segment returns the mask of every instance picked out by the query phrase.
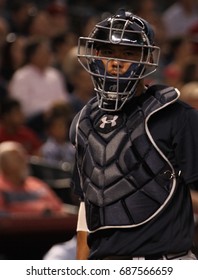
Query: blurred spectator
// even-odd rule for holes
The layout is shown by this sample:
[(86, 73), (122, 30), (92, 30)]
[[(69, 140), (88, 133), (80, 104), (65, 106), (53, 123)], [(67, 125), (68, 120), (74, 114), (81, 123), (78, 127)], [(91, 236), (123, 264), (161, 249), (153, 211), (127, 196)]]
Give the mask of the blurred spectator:
[[(3, 16), (0, 16), (0, 50), (1, 50), (3, 46), (6, 39), (6, 37), (9, 31), (8, 23), (7, 22)], [(2, 57), (2, 54), (0, 54), (0, 57)]]
[(3, 99), (7, 97), (8, 95), (7, 85), (4, 80), (0, 77), (0, 103), (1, 103)]
[(22, 66), (24, 62), (24, 50), (26, 39), (26, 37), (22, 35), (18, 35), (14, 33), (9, 33), (6, 37), (6, 39), (4, 45), (2, 49), (2, 54), (1, 71), (1, 76), (7, 84), (9, 82), (16, 70)]
[[(3, 16), (4, 15), (0, 15), (0, 102), (7, 94), (7, 85), (2, 75), (1, 71), (3, 56), (3, 50), (6, 39), (7, 33), (8, 35), (9, 29), (8, 24), (6, 20)], [(0, 0), (0, 11), (2, 7), (3, 9), (4, 2)]]
[(25, 120), (22, 108), (20, 103), (18, 100), (11, 98), (6, 98), (1, 102), (0, 119), (0, 143), (6, 141), (15, 141), (21, 143), (29, 155), (39, 155), (40, 148), (42, 144), (40, 138), (36, 135), (34, 131), (33, 131), (24, 124)]
[[(82, 0), (81, 2), (76, 4), (74, 0), (72, 0), (72, 3), (68, 3), (68, 13), (70, 21), (70, 30), (74, 31), (77, 36), (77, 37), (82, 36), (86, 35), (85, 34), (83, 31), (84, 27), (86, 28), (87, 22), (91, 17), (96, 15), (97, 14), (101, 15), (98, 9), (95, 9), (95, 0), (92, 6), (90, 2), (88, 6), (87, 3), (82, 3)], [(106, 4), (105, 6), (105, 12), (107, 8), (107, 6)], [(86, 36), (88, 35), (87, 33)], [(107, 0), (106, 3), (107, 4)]]
[(183, 85), (180, 90), (181, 93), (180, 98), (180, 99), (189, 104), (193, 107), (197, 109), (198, 109), (198, 79), (196, 80), (192, 80), (185, 83)]
[(66, 88), (68, 88), (68, 91), (71, 91), (72, 87), (73, 86), (68, 83), (66, 76), (64, 72), (64, 62), (65, 58), (72, 47), (74, 47), (77, 43), (77, 39), (76, 35), (72, 32), (68, 31), (69, 32), (66, 32), (58, 34), (51, 39), (52, 48), (53, 52), (53, 66), (59, 70), (63, 74)]
[(195, 81), (196, 82), (198, 82), (198, 57), (196, 57), (192, 56), (192, 59), (187, 62), (189, 63), (186, 63), (183, 73), (183, 77), (182, 78), (183, 84), (184, 84)]
[(68, 141), (69, 128), (71, 121), (72, 116), (71, 105), (64, 103), (55, 103), (51, 108), (46, 114), (45, 118), (46, 132), (46, 140), (41, 149), (41, 156), (51, 163), (60, 162), (58, 163), (65, 162), (69, 162), (72, 164), (74, 161), (74, 148), (72, 144)]
[(170, 48), (167, 57), (167, 65), (165, 65), (163, 70), (164, 78), (164, 82), (169, 85), (177, 88), (180, 89), (183, 84), (183, 72), (186, 65), (192, 57), (192, 46), (188, 38), (182, 37), (178, 37), (171, 40), (170, 40), (169, 44)]
[(162, 20), (163, 20), (166, 29), (166, 33), (169, 38), (171, 38), (181, 36), (185, 36), (187, 33), (190, 27), (198, 21), (198, 5), (197, 0), (178, 0), (174, 3), (163, 12)]
[(44, 37), (48, 39), (50, 39), (52, 35), (51, 25), (49, 16), (47, 12), (42, 10), (36, 10), (28, 19), (26, 23), (25, 32), (26, 36), (30, 37), (30, 38), (35, 36), (38, 37)]
[(198, 109), (198, 59), (193, 59), (187, 63), (184, 69), (183, 74), (182, 80), (183, 84), (180, 90), (181, 96), (180, 94), (180, 99), (191, 105), (193, 107), (197, 109)]
[(54, 0), (46, 6), (46, 10), (49, 16), (50, 20), (50, 27), (52, 36), (55, 36), (61, 33), (62, 33), (66, 32), (70, 30), (70, 22), (67, 8), (66, 1)]
[(197, 19), (196, 23), (191, 26), (188, 31), (187, 35), (192, 44), (192, 51), (194, 55), (198, 55), (198, 21)]
[(15, 142), (11, 142), (7, 141), (0, 144), (0, 215), (8, 215), (12, 214), (23, 215), (47, 215), (55, 213), (62, 211), (63, 204), (51, 189), (42, 181), (34, 177), (29, 176), (28, 169), (28, 164), (27, 157), (26, 153), (21, 144)]
[(0, 15), (0, 102), (7, 94), (7, 85), (2, 75), (1, 70), (2, 64), (3, 54), (2, 54), (4, 46), (6, 39), (7, 34), (9, 31), (8, 25), (6, 20), (5, 20), (3, 16)]
[(72, 106), (75, 113), (76, 113), (87, 103), (89, 99), (93, 97), (94, 88), (89, 74), (88, 74), (79, 62), (77, 56), (77, 47), (73, 47), (68, 53), (69, 54), (65, 57), (64, 64), (64, 70), (67, 78), (73, 87), (73, 91), (71, 92), (70, 103)]
[(181, 93), (180, 99), (184, 101), (193, 107), (197, 109), (198, 109), (198, 81), (192, 81), (188, 83), (187, 83), (181, 87), (180, 91)]
[(11, 96), (18, 99), (21, 103), (24, 110), (25, 116), (30, 127), (36, 131), (39, 135), (42, 134), (43, 126), (42, 122), (43, 117), (43, 113), (48, 110), (52, 103), (59, 100), (67, 101), (68, 97), (67, 92), (65, 86), (63, 77), (60, 71), (51, 66), (52, 60), (52, 52), (49, 43), (48, 39), (31, 38), (33, 39), (29, 40), (25, 48), (25, 65), (16, 71), (11, 80), (9, 86), (9, 91)]
[(6, 4), (8, 0), (0, 0), (0, 14), (3, 15), (5, 14)]
[(75, 46), (76, 46), (77, 40), (77, 38), (74, 33), (70, 32), (63, 32), (65, 33), (60, 33), (53, 37), (52, 40), (52, 47), (54, 58), (54, 62), (53, 66), (62, 71), (63, 71), (63, 61), (70, 50), (71, 49)]
[(81, 25), (80, 32), (80, 36), (86, 36), (84, 37), (88, 36), (93, 29), (96, 24), (102, 20), (101, 15), (98, 15), (94, 13), (95, 14), (92, 14), (88, 16), (83, 20), (83, 24)]
[(6, 17), (9, 27), (9, 31), (12, 33), (20, 34), (22, 35), (26, 35), (26, 30), (25, 32), (26, 24), (27, 22), (29, 17), (35, 12), (36, 8), (32, 0), (13, 0), (11, 1), (7, 1), (7, 8), (8, 12)]
[(161, 13), (157, 11), (157, 4), (155, 0), (140, 0), (136, 2), (135, 6), (134, 13), (146, 20), (151, 24), (154, 30), (155, 34), (155, 40), (157, 45), (162, 46), (163, 44), (166, 40), (166, 36), (165, 27), (161, 17)]

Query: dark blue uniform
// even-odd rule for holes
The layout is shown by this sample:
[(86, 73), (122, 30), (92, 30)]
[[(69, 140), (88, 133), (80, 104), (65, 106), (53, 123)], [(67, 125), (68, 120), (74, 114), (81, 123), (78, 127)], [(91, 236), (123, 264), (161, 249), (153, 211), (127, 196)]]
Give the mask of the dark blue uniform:
[[(156, 108), (143, 117), (134, 118), (138, 121), (128, 135), (132, 144), (138, 139), (136, 147), (140, 146), (136, 152), (124, 149), (125, 141), (120, 145), (116, 141), (105, 153), (112, 154), (112, 161), (116, 162), (116, 154), (121, 158), (122, 150), (126, 154), (123, 158), (123, 165), (130, 166), (134, 176), (129, 177), (129, 172), (124, 172), (120, 162), (118, 168), (109, 169), (110, 165), (103, 166), (105, 159), (101, 157), (101, 170), (99, 162), (92, 161), (95, 153), (103, 155), (100, 151), (101, 143), (107, 144), (111, 134), (124, 128), (126, 134), (126, 122), (134, 112), (138, 113), (135, 108), (141, 108), (144, 114), (152, 105), (152, 101), (148, 98), (154, 94), (150, 89), (146, 94), (127, 102), (121, 111), (113, 113), (100, 111), (93, 100), (86, 106), (91, 106), (91, 112), (88, 117), (90, 121), (88, 126), (77, 116), (71, 127), (71, 141), (77, 145), (78, 167), (75, 171), (75, 190), (85, 202), (86, 206), (88, 226), (90, 230), (88, 241), (91, 250), (90, 259), (102, 259), (109, 256), (137, 256), (160, 255), (184, 252), (191, 250), (194, 230), (193, 214), (188, 184), (194, 184), (198, 179), (198, 169), (196, 163), (198, 156), (198, 149), (196, 144), (198, 133), (197, 129), (198, 113), (188, 105), (174, 99), (162, 108)], [(153, 175), (155, 182), (156, 188), (145, 192), (145, 186)], [(129, 199), (129, 192), (122, 192), (130, 181), (135, 190)], [(123, 214), (119, 217), (120, 208), (125, 208), (125, 213), (132, 217), (131, 222), (125, 221)], [(162, 161), (152, 153), (152, 148), (155, 143)], [(141, 137), (146, 130), (150, 143), (150, 149), (145, 148), (149, 142)], [(135, 206), (132, 211), (125, 205), (128, 199)], [(173, 168), (173, 171), (162, 162), (165, 157)], [(176, 177), (176, 185), (173, 190), (173, 185), (166, 182)], [(99, 135), (100, 141), (92, 140), (94, 134)], [(136, 162), (142, 152), (142, 164)], [(124, 181), (119, 185), (119, 178), (123, 179), (124, 175), (128, 182)], [(101, 175), (109, 168), (108, 176)], [(141, 133), (140, 125), (143, 124), (145, 130)], [(110, 211), (106, 214), (106, 208), (113, 206)], [(160, 187), (164, 185), (165, 192), (160, 191)], [(145, 119), (149, 114), (149, 119), (146, 124)], [(102, 193), (98, 189), (104, 185)], [(138, 193), (144, 193), (144, 196), (137, 196)], [(119, 222), (115, 225), (115, 216)], [(80, 136), (75, 137), (80, 129)], [(140, 173), (135, 177), (135, 170)], [(153, 190), (152, 204), (150, 198)], [(162, 178), (161, 174), (169, 176)], [(96, 190), (95, 197), (92, 190)], [(93, 186), (93, 181), (98, 187)], [(123, 225), (118, 219), (123, 220)], [(87, 155), (92, 152), (93, 156)], [(113, 221), (111, 225), (111, 214)], [(142, 109), (146, 104), (146, 109)], [(136, 137), (132, 136), (136, 132)], [(117, 193), (115, 195), (112, 189)], [(116, 138), (117, 133), (113, 136)]]

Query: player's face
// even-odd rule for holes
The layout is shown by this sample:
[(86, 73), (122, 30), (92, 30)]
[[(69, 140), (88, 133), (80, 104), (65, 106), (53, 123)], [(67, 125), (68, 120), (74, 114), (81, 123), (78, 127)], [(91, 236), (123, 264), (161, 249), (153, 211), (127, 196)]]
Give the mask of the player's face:
[[(98, 56), (105, 57), (102, 59), (104, 66), (105, 64), (105, 68), (110, 75), (121, 75), (125, 74), (131, 65), (131, 62), (125, 61), (123, 60), (130, 60), (135, 62), (140, 61), (142, 52), (141, 53), (141, 48), (128, 46), (118, 45), (107, 44), (103, 46), (102, 46), (98, 52)], [(107, 59), (104, 58), (107, 57)]]

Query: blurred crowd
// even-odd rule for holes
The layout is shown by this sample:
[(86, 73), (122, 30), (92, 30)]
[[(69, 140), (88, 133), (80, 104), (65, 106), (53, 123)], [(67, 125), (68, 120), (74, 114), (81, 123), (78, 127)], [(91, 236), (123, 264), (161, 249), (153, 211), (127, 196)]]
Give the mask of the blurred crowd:
[[(109, 14), (114, 13), (119, 7), (125, 7), (150, 22), (156, 34), (156, 43), (161, 49), (161, 55), (159, 65), (160, 70), (145, 82), (149, 83), (164, 83), (178, 88), (181, 92), (181, 99), (198, 108), (198, 0), (161, 1), (153, 0), (129, 1), (92, 1), (88, 7), (86, 1), (52, 0), (39, 1), (35, 0), (0, 0), (0, 143), (11, 142), (20, 143), (30, 158), (35, 156), (44, 159), (47, 163), (52, 164), (68, 162), (72, 165), (74, 161), (74, 149), (68, 139), (70, 123), (74, 116), (94, 94), (93, 86), (89, 75), (79, 63), (77, 58), (78, 40), (79, 36), (88, 36), (94, 25)], [(47, 179), (43, 176), (39, 179)]]
[[(65, 150), (65, 140), (67, 140), (70, 121), (73, 117), (93, 95), (93, 88), (90, 77), (79, 64), (76, 57), (78, 40), (78, 36), (87, 36), (94, 25), (108, 14), (112, 13), (120, 7), (124, 6), (150, 22), (156, 32), (156, 44), (161, 47), (160, 69), (151, 78), (147, 83), (165, 83), (178, 88), (181, 92), (181, 98), (196, 105), (198, 74), (198, 4), (196, 0), (161, 1), (151, 0), (129, 1), (93, 1), (88, 7), (86, 1), (52, 0), (39, 1), (35, 0), (0, 0), (0, 123), (0, 142), (8, 140), (23, 142), (28, 151), (32, 155), (38, 155), (50, 159), (61, 160), (64, 148), (66, 158), (72, 161), (72, 149), (68, 144)], [(65, 119), (67, 128), (61, 129), (61, 117), (63, 124)], [(49, 156), (50, 148), (54, 152)]]
[[(95, 24), (122, 6), (147, 20), (152, 25), (156, 35), (156, 43), (161, 49), (161, 56), (158, 71), (146, 83), (162, 83), (179, 88), (182, 99), (198, 109), (198, 0), (159, 1), (155, 0), (121, 1), (92, 0), (88, 5), (86, 0), (0, 0), (0, 143), (20, 143), (30, 157), (35, 156), (45, 159), (48, 163), (74, 162), (74, 150), (68, 140), (68, 132), (71, 121), (74, 116), (94, 94), (93, 85), (89, 76), (78, 62), (77, 57), (78, 36), (87, 36)], [(0, 193), (0, 206), (5, 204)], [(35, 195), (35, 189), (30, 195)], [(0, 177), (1, 182), (6, 179)], [(2, 206), (3, 212), (7, 209)], [(8, 184), (10, 190), (12, 184)]]
[(153, 0), (129, 1), (92, 1), (88, 7), (86, 1), (52, 0), (39, 1), (35, 0), (0, 0), (0, 143), (9, 141), (20, 143), (30, 157), (35, 156), (45, 159), (48, 163), (67, 162), (74, 164), (74, 150), (68, 139), (68, 134), (71, 121), (75, 115), (94, 94), (93, 86), (89, 75), (77, 61), (78, 36), (87, 36), (95, 24), (109, 14), (113, 13), (120, 7), (124, 7), (147, 20), (152, 25), (156, 35), (156, 43), (161, 49), (161, 55), (159, 65), (160, 70), (145, 82), (149, 83), (164, 83), (178, 88), (181, 92), (181, 99), (198, 108), (198, 0), (161, 1)]

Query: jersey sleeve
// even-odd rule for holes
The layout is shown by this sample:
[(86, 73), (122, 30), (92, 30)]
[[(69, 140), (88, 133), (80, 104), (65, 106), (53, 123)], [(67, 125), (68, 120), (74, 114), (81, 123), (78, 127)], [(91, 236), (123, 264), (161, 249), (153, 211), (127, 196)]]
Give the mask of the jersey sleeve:
[(198, 113), (195, 109), (189, 108), (183, 112), (180, 119), (180, 128), (174, 138), (175, 151), (178, 164), (182, 172), (183, 176), (184, 179), (186, 183), (192, 183), (196, 181), (198, 181)]

